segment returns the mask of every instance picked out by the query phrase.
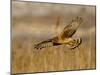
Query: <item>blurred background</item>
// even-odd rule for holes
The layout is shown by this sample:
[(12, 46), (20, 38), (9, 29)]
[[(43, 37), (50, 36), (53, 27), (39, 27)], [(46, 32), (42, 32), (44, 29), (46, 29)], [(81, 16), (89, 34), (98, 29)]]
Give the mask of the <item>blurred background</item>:
[[(96, 10), (95, 6), (84, 5), (80, 5), (62, 4), (50, 3), (36, 2), (32, 2), (16, 1), (12, 1), (12, 71), (13, 73), (32, 72), (40, 72), (53, 71), (66, 70), (85, 69), (94, 69), (95, 67), (95, 51), (96, 33)], [(68, 52), (64, 52), (67, 51), (67, 48), (62, 46), (54, 48), (48, 48), (43, 50), (39, 52), (33, 52), (33, 46), (37, 41), (41, 41), (49, 39), (54, 37), (58, 35), (63, 29), (63, 28), (71, 22), (73, 18), (78, 17), (76, 16), (80, 16), (83, 18), (83, 22), (80, 26), (77, 31), (74, 35), (73, 37), (76, 38), (77, 36), (77, 38), (81, 37), (83, 41), (81, 46), (80, 47), (79, 51), (72, 51), (72, 53), (69, 49)], [(60, 24), (58, 28), (58, 29), (59, 30), (55, 29), (58, 15), (60, 18)], [(51, 67), (48, 66), (52, 65), (51, 66)], [(50, 62), (51, 59), (51, 64)], [(53, 58), (53, 62), (52, 60)], [(74, 60), (74, 64), (73, 62)], [(41, 65), (41, 69), (40, 67)]]
[(72, 5), (60, 4), (44, 3), (40, 3), (34, 2), (36, 3), (28, 2), (23, 2), (13, 1), (12, 4), (12, 35), (13, 37), (24, 36), (28, 37), (31, 36), (35, 38), (36, 39), (46, 39), (52, 37), (53, 37), (57, 34), (55, 32), (58, 30), (55, 30), (56, 20), (57, 22), (57, 16), (60, 16), (60, 23), (59, 27), (60, 31), (62, 31), (64, 27), (70, 23), (70, 21), (77, 16), (81, 16), (83, 18), (83, 22), (79, 29), (77, 33), (81, 33), (82, 31), (82, 34), (80, 34), (81, 37), (86, 36), (86, 32), (85, 32), (86, 30), (88, 34), (91, 35), (91, 33), (95, 32), (95, 8), (94, 6), (90, 6)]

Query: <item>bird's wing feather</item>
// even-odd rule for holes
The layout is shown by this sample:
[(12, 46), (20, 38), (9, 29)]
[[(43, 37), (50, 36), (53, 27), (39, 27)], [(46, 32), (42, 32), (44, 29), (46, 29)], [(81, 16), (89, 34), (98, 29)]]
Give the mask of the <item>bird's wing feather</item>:
[(64, 38), (68, 38), (72, 36), (76, 31), (82, 21), (82, 18), (80, 17), (76, 17), (76, 18), (72, 20), (70, 24), (65, 27), (61, 33), (61, 35), (60, 35), (62, 39)]
[[(65, 27), (63, 31), (62, 31), (60, 36), (62, 39), (71, 37), (76, 31), (77, 30), (73, 30), (70, 26), (72, 25), (69, 26), (69, 25)], [(65, 28), (66, 28), (66, 29), (65, 30)]]
[(57, 41), (58, 41), (58, 37), (54, 37), (54, 38), (46, 40), (47, 41), (43, 41), (34, 45), (34, 48), (37, 49), (47, 48), (48, 47), (60, 45)]
[(50, 40), (43, 41), (34, 45), (34, 49), (40, 49), (48, 47), (53, 46), (52, 39), (48, 39)]

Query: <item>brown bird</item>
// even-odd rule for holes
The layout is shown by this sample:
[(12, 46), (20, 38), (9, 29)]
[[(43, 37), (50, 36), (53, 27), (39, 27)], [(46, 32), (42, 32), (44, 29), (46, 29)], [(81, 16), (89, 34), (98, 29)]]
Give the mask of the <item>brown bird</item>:
[[(53, 38), (49, 39), (45, 41), (43, 41), (34, 45), (34, 48), (37, 49), (42, 49), (43, 48), (55, 46), (64, 45), (68, 46), (70, 49), (73, 49), (77, 47), (82, 43), (82, 39), (81, 38), (77, 39), (73, 39), (72, 37), (75, 33), (78, 28), (82, 22), (83, 21), (82, 17), (77, 17), (75, 18), (66, 26), (65, 27), (61, 33), (57, 36)], [(56, 24), (58, 27), (59, 25), (59, 17)]]

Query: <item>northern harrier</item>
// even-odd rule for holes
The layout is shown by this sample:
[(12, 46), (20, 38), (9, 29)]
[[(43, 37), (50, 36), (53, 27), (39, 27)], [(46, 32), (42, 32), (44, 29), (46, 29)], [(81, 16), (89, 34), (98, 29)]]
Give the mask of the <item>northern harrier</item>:
[[(77, 17), (73, 19), (69, 25), (65, 26), (65, 27), (59, 35), (53, 38), (49, 39), (45, 41), (43, 41), (34, 45), (35, 50), (36, 49), (40, 49), (48, 47), (57, 46), (65, 44), (67, 46), (71, 49), (73, 49), (77, 47), (81, 44), (82, 40), (81, 38), (77, 39), (73, 39), (72, 37), (73, 35), (76, 31), (80, 24), (81, 24), (83, 20), (81, 17)], [(57, 26), (59, 23), (59, 19), (57, 22)]]

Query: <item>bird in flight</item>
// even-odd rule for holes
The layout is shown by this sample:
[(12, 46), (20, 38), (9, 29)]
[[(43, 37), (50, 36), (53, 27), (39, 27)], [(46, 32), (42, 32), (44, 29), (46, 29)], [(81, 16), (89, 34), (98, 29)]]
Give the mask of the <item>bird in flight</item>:
[[(34, 49), (40, 49), (50, 47), (62, 45), (66, 45), (67, 46), (71, 49), (75, 49), (77, 47), (82, 43), (82, 39), (81, 38), (75, 39), (71, 37), (75, 34), (75, 33), (82, 22), (83, 21), (82, 17), (77, 17), (73, 19), (72, 20), (69, 24), (65, 26), (61, 33), (57, 36), (53, 38), (40, 42), (34, 45)], [(59, 16), (56, 23), (56, 29), (59, 25), (59, 18), (60, 20)]]

